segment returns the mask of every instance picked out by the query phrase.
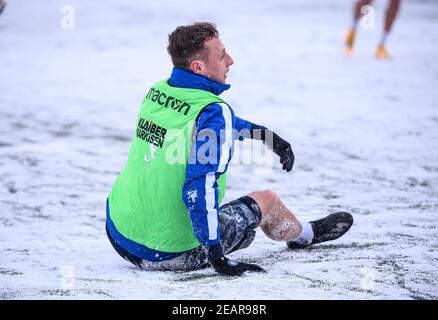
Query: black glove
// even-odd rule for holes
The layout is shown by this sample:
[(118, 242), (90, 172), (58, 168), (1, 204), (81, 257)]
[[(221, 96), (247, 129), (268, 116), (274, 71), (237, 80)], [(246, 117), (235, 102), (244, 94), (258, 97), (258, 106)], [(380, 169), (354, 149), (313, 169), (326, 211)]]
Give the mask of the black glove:
[(253, 124), (251, 132), (251, 138), (261, 140), (275, 153), (280, 157), (280, 162), (283, 166), (281, 167), (288, 172), (291, 171), (293, 166), (295, 157), (294, 156), (290, 143), (284, 140), (280, 137), (274, 132), (265, 127)]
[(219, 259), (210, 261), (210, 263), (217, 273), (224, 275), (231, 276), (241, 276), (245, 271), (252, 272), (264, 272), (265, 270), (259, 266), (255, 264), (244, 263), (231, 260), (224, 256), (221, 256)]
[(241, 276), (245, 271), (254, 272), (264, 272), (265, 270), (259, 266), (254, 264), (250, 264), (231, 260), (224, 256), (222, 248), (219, 244), (209, 248), (208, 254), (208, 258), (210, 263), (217, 273), (224, 275), (231, 276)]

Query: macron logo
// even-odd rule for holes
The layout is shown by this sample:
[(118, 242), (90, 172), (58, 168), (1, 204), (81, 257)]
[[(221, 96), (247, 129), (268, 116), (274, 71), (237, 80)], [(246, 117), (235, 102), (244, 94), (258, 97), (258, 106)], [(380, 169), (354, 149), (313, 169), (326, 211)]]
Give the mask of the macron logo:
[(152, 87), (147, 94), (145, 99), (148, 99), (166, 108), (169, 108), (185, 115), (186, 117), (191, 107), (188, 103), (182, 101), (171, 96), (167, 96), (164, 92), (160, 92), (160, 91)]

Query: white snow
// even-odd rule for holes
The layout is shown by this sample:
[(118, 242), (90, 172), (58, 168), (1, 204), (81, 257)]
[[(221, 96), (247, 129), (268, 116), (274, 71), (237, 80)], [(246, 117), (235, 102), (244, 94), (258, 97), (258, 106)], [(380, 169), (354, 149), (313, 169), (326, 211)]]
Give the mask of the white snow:
[[(376, 29), (360, 30), (355, 54), (351, 59), (344, 56), (342, 40), (350, 20), (352, 1), (324, 0), (314, 1), (298, 0), (197, 2), (192, 0), (178, 1), (53, 1), (9, 0), (0, 22), (0, 299), (388, 299), (438, 299), (437, 221), (438, 217), (438, 5), (436, 1), (405, 0), (387, 45), (394, 58), (389, 61), (376, 61), (373, 55), (381, 30), (385, 1), (376, 1)], [(140, 270), (117, 255), (105, 236), (105, 201), (111, 186), (126, 160), (139, 106), (150, 85), (170, 75), (171, 64), (166, 52), (167, 36), (176, 26), (202, 20), (217, 22), (223, 41), (235, 62), (227, 80), (233, 87), (223, 95), (239, 116), (274, 129), (292, 144), (296, 159), (293, 171), (286, 174), (276, 160), (272, 171), (261, 163), (229, 166), (227, 202), (254, 190), (273, 189), (301, 221), (313, 220), (335, 211), (346, 210), (354, 215), (355, 223), (350, 231), (340, 239), (299, 251), (289, 251), (284, 244), (268, 239), (260, 230), (250, 248), (229, 255), (233, 259), (258, 263), (267, 270), (267, 274), (248, 274), (239, 278), (219, 277), (210, 269), (191, 272), (149, 272)], [(75, 15), (74, 30), (64, 30), (66, 11), (64, 5), (72, 5)], [(252, 142), (244, 142), (242, 147), (247, 150)]]

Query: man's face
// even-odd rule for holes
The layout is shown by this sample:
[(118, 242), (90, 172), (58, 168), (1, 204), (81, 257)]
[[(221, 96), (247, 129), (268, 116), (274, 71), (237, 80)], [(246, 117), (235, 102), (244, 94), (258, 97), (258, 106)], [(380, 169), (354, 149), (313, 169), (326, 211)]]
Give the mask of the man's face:
[(205, 61), (198, 60), (199, 62), (199, 68), (195, 67), (193, 71), (197, 73), (201, 74), (221, 83), (225, 83), (227, 75), (229, 68), (234, 62), (230, 55), (227, 53), (223, 44), (218, 38), (213, 38), (205, 42), (205, 46), (208, 50), (208, 59)]

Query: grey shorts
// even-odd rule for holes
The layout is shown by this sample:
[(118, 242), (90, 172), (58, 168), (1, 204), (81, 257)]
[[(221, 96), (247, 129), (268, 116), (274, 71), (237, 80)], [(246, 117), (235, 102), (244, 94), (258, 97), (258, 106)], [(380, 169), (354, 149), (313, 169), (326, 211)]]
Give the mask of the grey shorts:
[[(220, 241), (226, 255), (234, 251), (246, 248), (253, 242), (256, 234), (255, 228), (260, 224), (261, 218), (261, 211), (255, 200), (248, 196), (245, 196), (221, 206), (219, 210)], [(208, 266), (207, 250), (200, 246), (187, 252), (175, 258), (168, 260), (156, 262), (152, 262), (144, 260), (141, 261), (140, 268), (148, 270), (186, 270), (184, 271), (199, 269)]]

